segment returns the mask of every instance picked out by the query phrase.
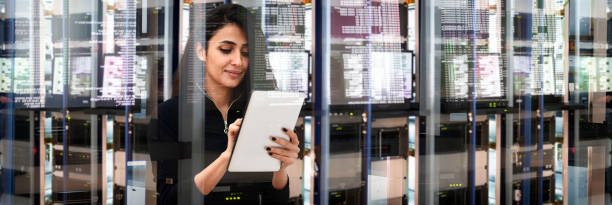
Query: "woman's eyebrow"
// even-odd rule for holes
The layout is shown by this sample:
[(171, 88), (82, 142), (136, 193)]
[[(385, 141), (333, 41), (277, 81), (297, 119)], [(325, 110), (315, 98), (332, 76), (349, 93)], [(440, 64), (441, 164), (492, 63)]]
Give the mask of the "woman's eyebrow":
[[(223, 44), (238, 45), (234, 42), (229, 40), (226, 40), (222, 41), (216, 43)], [(243, 47), (248, 47), (248, 44), (246, 43), (241, 46)]]
[(234, 42), (229, 40), (224, 40), (216, 43), (220, 43), (225, 44), (238, 45)]

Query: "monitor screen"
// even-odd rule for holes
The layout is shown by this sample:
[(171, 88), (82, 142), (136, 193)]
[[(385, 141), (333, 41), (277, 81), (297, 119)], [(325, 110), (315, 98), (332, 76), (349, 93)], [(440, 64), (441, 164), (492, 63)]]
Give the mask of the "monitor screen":
[(63, 78), (64, 74), (64, 62), (63, 57), (55, 57), (53, 61), (53, 73), (52, 90), (52, 94), (57, 95), (62, 95), (64, 91), (64, 82)]
[(124, 60), (122, 56), (114, 56), (110, 55), (104, 57), (104, 64), (102, 69), (102, 85), (100, 89), (99, 95), (96, 100), (99, 101), (107, 101), (113, 102), (114, 106), (119, 106), (134, 105), (133, 81), (131, 78), (134, 74), (128, 67), (124, 66)]
[(14, 88), (13, 92), (16, 94), (32, 94), (34, 83), (32, 79), (32, 75), (35, 75), (31, 68), (30, 59), (23, 57), (14, 57), (13, 60), (14, 69), (13, 80)]
[(95, 101), (113, 102), (114, 106), (119, 106), (134, 105), (136, 99), (142, 99), (147, 97), (147, 88), (148, 82), (147, 69), (150, 65), (151, 61), (150, 56), (135, 56), (133, 66), (125, 66), (125, 61), (124, 56), (108, 55), (104, 57), (104, 64), (101, 70), (102, 72), (102, 83), (100, 88), (95, 88), (99, 91)]
[(126, 71), (123, 65), (123, 58), (119, 56), (105, 56), (103, 68), (103, 81), (101, 90), (100, 97), (107, 98), (118, 98), (126, 94), (127, 79), (126, 75)]
[(88, 56), (79, 56), (77, 57), (72, 57), (71, 61), (70, 70), (70, 95), (75, 96), (90, 96), (92, 83), (92, 72), (93, 68), (92, 61), (92, 57)]
[[(513, 75), (518, 76), (525, 80), (513, 82), (518, 86), (515, 86), (514, 95), (535, 95), (558, 96), (563, 96), (563, 90), (564, 81), (563, 76), (563, 68), (556, 62), (552, 56), (517, 56), (513, 56)], [(584, 58), (581, 65), (588, 65), (592, 63), (589, 58)]]
[(294, 91), (308, 93), (308, 76), (310, 68), (309, 57), (309, 50), (306, 46), (307, 40), (306, 38), (310, 31), (305, 31), (310, 28), (305, 25), (306, 17), (306, 6), (302, 4), (296, 4), (289, 2), (276, 2), (273, 4), (266, 4), (265, 10), (258, 8), (251, 9), (249, 20), (249, 42), (254, 42), (249, 44), (250, 56), (252, 60), (249, 64), (251, 71), (252, 85), (254, 90), (275, 90)]
[[(50, 74), (49, 84), (50, 86), (50, 91), (45, 98), (45, 107), (50, 108), (58, 108), (64, 106), (73, 108), (80, 107), (89, 107), (90, 103), (92, 90), (96, 90), (92, 84), (97, 79), (92, 79), (92, 72), (96, 69), (93, 64), (93, 57), (89, 56), (71, 56), (68, 68), (63, 67), (66, 65), (64, 57), (58, 56), (54, 56), (52, 63), (53, 68)], [(66, 92), (64, 89), (67, 82), (69, 85)], [(65, 103), (63, 98), (64, 94), (67, 97)]]
[(452, 56), (445, 56), (441, 62), (442, 66), (442, 97), (446, 99), (446, 101), (454, 101), (467, 100), (468, 98), (469, 85), (468, 84), (469, 74), (468, 55), (454, 55)]
[(139, 56), (141, 55), (137, 56), (136, 57), (134, 68), (133, 81), (134, 83), (133, 88), (133, 92), (136, 99), (142, 99), (147, 98), (147, 84), (149, 81), (147, 78), (147, 68), (152, 66), (151, 56)]
[(406, 25), (400, 23), (400, 9), (408, 9), (396, 2), (372, 2), (368, 4), (361, 2), (350, 3), (345, 1), (332, 2), (331, 19), (331, 38), (330, 67), (330, 92), (331, 104), (394, 104), (403, 103), (412, 98), (412, 82), (413, 58), (412, 53), (406, 50), (407, 34), (401, 30), (408, 30)]
[(447, 103), (475, 101), (487, 103), (492, 101), (496, 102), (505, 100), (506, 92), (506, 73), (503, 65), (502, 54), (500, 43), (501, 33), (496, 30), (500, 23), (496, 12), (490, 12), (489, 3), (476, 2), (474, 6), (470, 1), (447, 1), (440, 4), (439, 13), (440, 23), (441, 73), (442, 101)]
[(560, 89), (557, 88), (558, 84), (556, 82), (555, 76), (556, 70), (555, 70), (552, 56), (544, 56), (542, 59), (542, 69), (543, 73), (542, 80), (542, 91), (544, 95), (560, 95), (563, 93), (559, 93)]
[(10, 60), (9, 58), (0, 58), (0, 93), (7, 93), (12, 92), (11, 85), (12, 87), (12, 76), (11, 71), (12, 71), (11, 67)]
[(477, 85), (476, 94), (478, 98), (496, 98), (503, 97), (503, 88), (501, 87), (502, 77), (500, 70), (501, 67), (499, 62), (500, 57), (496, 55), (477, 55), (476, 74), (476, 81)]
[(269, 52), (268, 55), (270, 62), (270, 67), (276, 81), (277, 87), (279, 90), (290, 91), (298, 91), (307, 94), (308, 88), (308, 69), (309, 61), (308, 53), (304, 52)]

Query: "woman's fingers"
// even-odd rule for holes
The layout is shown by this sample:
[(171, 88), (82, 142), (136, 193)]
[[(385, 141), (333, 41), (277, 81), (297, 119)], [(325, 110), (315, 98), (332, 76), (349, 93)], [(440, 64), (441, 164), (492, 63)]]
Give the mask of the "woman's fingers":
[(299, 141), (296, 134), (291, 130), (284, 128), (282, 130), (285, 134), (289, 136), (289, 141), (283, 138), (272, 136), (271, 135), (270, 140), (281, 146), (279, 147), (275, 147), (267, 146), (266, 149), (270, 156), (281, 161), (284, 168), (292, 164), (297, 160), (300, 149), (298, 146), (299, 145)]
[(241, 125), (243, 119), (241, 118), (239, 118), (235, 120), (234, 123), (231, 123), (236, 125), (238, 126), (242, 126)]
[(282, 162), (284, 166), (287, 166), (293, 164), (296, 160), (296, 158), (292, 158), (284, 156), (269, 152), (269, 155), (273, 158), (280, 160)]
[(290, 140), (291, 143), (298, 146), (299, 142), (298, 138), (295, 132), (286, 128), (282, 128), (282, 131), (289, 136)]
[(298, 152), (299, 152), (299, 146), (298, 148), (297, 144), (294, 144), (285, 139), (278, 137), (272, 136), (271, 135), (270, 140), (280, 145), (286, 149), (291, 151)]
[(225, 150), (230, 152), (233, 150), (233, 146), (236, 140), (238, 132), (240, 128), (242, 122), (242, 118), (240, 118), (236, 120), (231, 124), (226, 128), (228, 128), (227, 131), (228, 144)]
[(298, 156), (298, 152), (292, 151), (287, 150), (281, 147), (266, 147), (266, 150), (270, 153), (271, 153), (287, 157), (292, 158), (297, 158)]
[(233, 123), (229, 125), (228, 130), (228, 135), (230, 135), (234, 137), (237, 135), (240, 128), (242, 122), (242, 118), (239, 118)]

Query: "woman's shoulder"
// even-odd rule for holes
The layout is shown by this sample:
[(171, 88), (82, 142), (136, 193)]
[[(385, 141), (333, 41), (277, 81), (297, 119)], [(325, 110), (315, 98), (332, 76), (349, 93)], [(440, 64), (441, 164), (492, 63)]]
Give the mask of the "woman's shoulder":
[(177, 96), (174, 97), (163, 102), (158, 105), (158, 117), (161, 119), (166, 119), (176, 117), (177, 119), (178, 115), (178, 109), (179, 101)]
[(175, 96), (163, 102), (158, 105), (158, 110), (165, 110), (178, 109), (178, 96)]

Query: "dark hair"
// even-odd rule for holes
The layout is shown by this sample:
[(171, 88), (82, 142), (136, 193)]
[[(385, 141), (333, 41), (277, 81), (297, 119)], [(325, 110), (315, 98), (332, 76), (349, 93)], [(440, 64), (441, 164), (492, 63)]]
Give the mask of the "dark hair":
[[(246, 36), (248, 32), (246, 28), (247, 22), (247, 10), (245, 7), (235, 4), (225, 4), (214, 7), (208, 7), (204, 4), (192, 4), (192, 10), (190, 18), (190, 25), (189, 36), (185, 46), (184, 52), (179, 62), (178, 69), (173, 80), (173, 96), (178, 96), (179, 92), (179, 79), (185, 67), (190, 66), (202, 66), (198, 60), (194, 61), (193, 59), (197, 59), (195, 45), (196, 42), (201, 42), (205, 49), (208, 49), (208, 41), (216, 34), (218, 30), (229, 24), (234, 24), (241, 28)], [(241, 82), (233, 91), (234, 98), (243, 93), (249, 92), (251, 87), (250, 76), (251, 69), (249, 67)], [(202, 26), (201, 22), (203, 13), (206, 13), (205, 26)]]
[(241, 28), (246, 35), (247, 29), (246, 30), (247, 13), (247, 9), (242, 6), (235, 4), (224, 4), (212, 9), (206, 11), (206, 27), (205, 31), (206, 49), (208, 46), (208, 42), (217, 32), (220, 29), (226, 25), (230, 24), (234, 24)]

